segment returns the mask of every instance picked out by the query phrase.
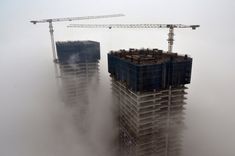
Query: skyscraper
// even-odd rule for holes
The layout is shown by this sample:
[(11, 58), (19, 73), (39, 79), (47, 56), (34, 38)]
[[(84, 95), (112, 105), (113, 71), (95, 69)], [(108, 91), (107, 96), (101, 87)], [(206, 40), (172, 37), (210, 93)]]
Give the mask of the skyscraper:
[[(59, 65), (61, 78), (62, 92), (64, 103), (75, 108), (78, 108), (78, 114), (77, 118), (80, 122), (85, 114), (89, 103), (88, 94), (88, 87), (92, 80), (98, 81), (99, 66), (100, 54), (100, 46), (99, 42), (91, 41), (69, 41), (67, 42), (56, 42), (56, 45)], [(81, 122), (80, 124), (79, 126), (81, 126)]]
[(112, 88), (116, 98), (119, 109), (119, 140), (120, 154), (126, 156), (176, 156), (180, 155), (181, 149), (181, 131), (184, 126), (183, 121), (183, 113), (185, 102), (185, 89), (187, 89), (186, 84), (190, 83), (191, 75), (192, 59), (186, 55), (179, 55), (176, 53), (166, 53), (157, 49), (143, 49), (139, 50), (131, 49), (128, 51), (124, 50), (116, 51), (117, 52), (111, 51), (108, 55), (108, 69), (112, 79)]

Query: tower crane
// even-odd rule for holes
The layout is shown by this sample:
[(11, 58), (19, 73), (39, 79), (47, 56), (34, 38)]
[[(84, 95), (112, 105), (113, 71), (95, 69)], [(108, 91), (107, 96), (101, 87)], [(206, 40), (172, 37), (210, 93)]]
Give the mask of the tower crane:
[[(39, 20), (35, 20), (29, 21), (34, 24), (41, 23), (49, 23), (49, 29), (51, 40), (52, 49), (54, 65), (56, 78), (60, 77), (59, 76), (59, 74), (56, 63), (57, 63), (56, 50), (54, 40), (54, 36), (53, 32), (54, 34), (53, 24), (51, 23), (56, 22), (63, 22), (67, 21), (82, 20), (96, 19), (107, 18), (117, 17), (126, 16), (123, 14), (111, 14), (109, 15), (90, 16), (76, 17), (60, 18), (45, 19)], [(59, 82), (58, 83), (58, 78), (57, 81), (57, 86)]]
[(53, 31), (54, 33), (53, 24), (51, 23), (56, 22), (63, 22), (67, 21), (82, 20), (96, 19), (107, 18), (117, 17), (126, 16), (123, 14), (112, 14), (110, 15), (91, 16), (76, 17), (60, 18), (45, 19), (39, 20), (35, 20), (29, 21), (34, 24), (41, 23), (49, 23), (49, 29), (51, 40), (52, 49), (53, 55), (53, 60), (56, 61), (56, 51), (54, 41), (54, 36)]
[(167, 42), (168, 40), (168, 52), (171, 53), (173, 48), (174, 36), (174, 29), (177, 28), (192, 28), (194, 30), (200, 26), (198, 25), (192, 25), (174, 24), (71, 24), (67, 26), (69, 27), (82, 28), (110, 28), (108, 29), (117, 28), (168, 28), (169, 30), (168, 37)]

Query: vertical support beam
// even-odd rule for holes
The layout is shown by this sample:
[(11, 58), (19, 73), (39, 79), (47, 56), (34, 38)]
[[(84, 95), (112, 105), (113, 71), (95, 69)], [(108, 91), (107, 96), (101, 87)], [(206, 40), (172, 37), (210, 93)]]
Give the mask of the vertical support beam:
[(168, 43), (168, 52), (171, 53), (173, 49), (174, 35), (174, 29), (175, 28), (171, 27), (169, 29), (168, 37), (168, 41), (167, 39)]
[(87, 85), (89, 82), (88, 78), (89, 79), (88, 73), (89, 75), (88, 63), (86, 59), (85, 61), (85, 65), (86, 75), (86, 79), (87, 83), (86, 81)]
[(168, 107), (167, 116), (167, 120), (166, 135), (166, 145), (165, 152), (165, 156), (168, 156), (169, 144), (169, 134), (170, 122), (170, 118), (171, 104), (171, 100), (172, 88), (173, 87), (169, 86), (168, 97)]
[(51, 40), (52, 49), (53, 55), (53, 61), (56, 61), (56, 50), (54, 40), (54, 36), (53, 32), (54, 32), (52, 23), (50, 20), (49, 25), (49, 29)]
[(56, 81), (58, 87), (59, 85), (59, 80), (58, 77), (59, 79), (59, 74), (57, 64), (56, 50), (54, 40), (54, 36), (53, 32), (54, 32), (53, 28), (52, 21), (49, 21), (49, 30), (51, 39), (51, 43), (52, 47), (53, 57), (54, 66)]

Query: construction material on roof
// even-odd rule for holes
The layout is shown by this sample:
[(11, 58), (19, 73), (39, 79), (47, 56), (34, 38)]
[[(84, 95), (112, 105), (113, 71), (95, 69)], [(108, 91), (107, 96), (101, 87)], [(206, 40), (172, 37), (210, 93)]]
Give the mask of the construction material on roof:
[(191, 58), (186, 55), (179, 55), (176, 53), (167, 53), (157, 49), (141, 49), (139, 50), (135, 49), (130, 49), (129, 51), (123, 50), (115, 51), (111, 51), (108, 55), (108, 70), (112, 77), (121, 82), (125, 83), (128, 88), (133, 91), (150, 91), (169, 88), (167, 87), (171, 86), (176, 86), (180, 85), (189, 84), (191, 79), (192, 58)]

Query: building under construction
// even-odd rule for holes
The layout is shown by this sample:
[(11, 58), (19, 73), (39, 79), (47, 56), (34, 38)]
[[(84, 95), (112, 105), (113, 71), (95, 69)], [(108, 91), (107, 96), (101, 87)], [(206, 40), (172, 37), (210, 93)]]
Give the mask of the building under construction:
[(112, 85), (113, 93), (116, 95), (119, 108), (119, 139), (120, 155), (127, 156), (178, 156), (181, 152), (181, 131), (184, 126), (183, 117), (184, 119), (183, 113), (185, 102), (185, 89), (187, 89), (185, 84), (190, 84), (192, 63), (192, 59), (186, 55), (179, 55), (176, 53), (167, 53), (157, 49), (143, 49), (139, 50), (131, 49), (128, 51), (123, 50), (117, 51), (111, 51), (108, 55), (108, 69), (112, 79)]
[(77, 106), (79, 113), (78, 111), (80, 121), (87, 109), (88, 102), (88, 84), (90, 84), (92, 80), (98, 80), (99, 65), (100, 55), (100, 46), (99, 42), (91, 41), (69, 41), (67, 42), (56, 42), (56, 46), (57, 50), (58, 60), (60, 71), (62, 88), (63, 94), (63, 98), (66, 105)]

